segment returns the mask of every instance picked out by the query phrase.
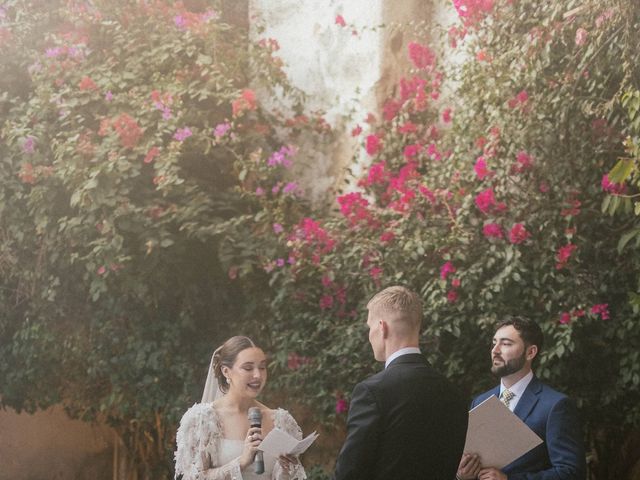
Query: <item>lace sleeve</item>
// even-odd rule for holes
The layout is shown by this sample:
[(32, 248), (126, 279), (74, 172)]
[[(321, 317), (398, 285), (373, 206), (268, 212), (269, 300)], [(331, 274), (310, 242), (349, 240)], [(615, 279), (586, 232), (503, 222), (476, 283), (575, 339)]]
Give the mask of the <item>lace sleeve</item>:
[(211, 404), (195, 404), (182, 417), (176, 436), (177, 448), (175, 455), (175, 479), (182, 475), (182, 480), (243, 480), (238, 460), (234, 460), (225, 465), (217, 467), (217, 449), (218, 441), (221, 436), (221, 426), (217, 415)]
[[(288, 433), (298, 440), (302, 440), (302, 431), (296, 421), (290, 413), (283, 409), (277, 409), (274, 413), (274, 426)], [(300, 461), (287, 472), (281, 467), (280, 463), (276, 461), (273, 471), (272, 479), (277, 480), (304, 480), (308, 478)]]

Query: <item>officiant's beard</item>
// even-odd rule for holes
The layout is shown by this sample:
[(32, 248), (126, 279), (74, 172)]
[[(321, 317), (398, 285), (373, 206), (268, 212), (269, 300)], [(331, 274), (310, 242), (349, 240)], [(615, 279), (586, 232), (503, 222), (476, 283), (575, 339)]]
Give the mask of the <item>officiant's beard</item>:
[(505, 363), (504, 359), (502, 365), (492, 365), (491, 370), (492, 373), (499, 378), (501, 378), (510, 375), (519, 371), (523, 368), (526, 362), (526, 354), (525, 352), (519, 357), (507, 360)]

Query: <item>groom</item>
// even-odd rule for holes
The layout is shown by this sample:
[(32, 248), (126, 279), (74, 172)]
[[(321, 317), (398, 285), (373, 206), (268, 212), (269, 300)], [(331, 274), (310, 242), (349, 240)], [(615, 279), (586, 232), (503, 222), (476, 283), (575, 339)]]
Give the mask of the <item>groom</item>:
[(361, 480), (417, 479), (448, 480), (454, 479), (465, 441), (468, 418), (466, 401), (449, 382), (429, 365), (418, 348), (422, 319), (421, 301), (417, 294), (401, 286), (394, 286), (381, 291), (372, 298), (367, 305), (368, 313), (369, 340), (376, 360), (385, 363), (385, 369), (360, 383), (354, 389), (347, 422), (347, 438), (338, 457), (334, 480)]

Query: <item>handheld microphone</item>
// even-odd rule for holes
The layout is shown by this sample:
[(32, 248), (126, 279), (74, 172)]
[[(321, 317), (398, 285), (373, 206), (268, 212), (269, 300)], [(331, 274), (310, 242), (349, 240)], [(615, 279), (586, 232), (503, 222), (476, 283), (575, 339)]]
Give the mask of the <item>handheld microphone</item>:
[[(261, 428), (261, 410), (257, 407), (251, 407), (248, 411), (248, 418), (250, 427), (254, 427)], [(264, 473), (264, 465), (263, 452), (259, 450), (256, 454), (254, 461), (254, 470), (256, 474), (260, 474)]]

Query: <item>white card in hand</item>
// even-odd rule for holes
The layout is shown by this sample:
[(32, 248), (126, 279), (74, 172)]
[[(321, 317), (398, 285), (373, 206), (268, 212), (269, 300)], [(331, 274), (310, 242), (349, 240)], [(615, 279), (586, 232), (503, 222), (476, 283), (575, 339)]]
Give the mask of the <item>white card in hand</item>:
[(305, 452), (316, 439), (319, 436), (315, 431), (303, 439), (299, 441), (287, 433), (275, 427), (263, 440), (258, 449), (275, 457), (282, 455), (299, 455)]

